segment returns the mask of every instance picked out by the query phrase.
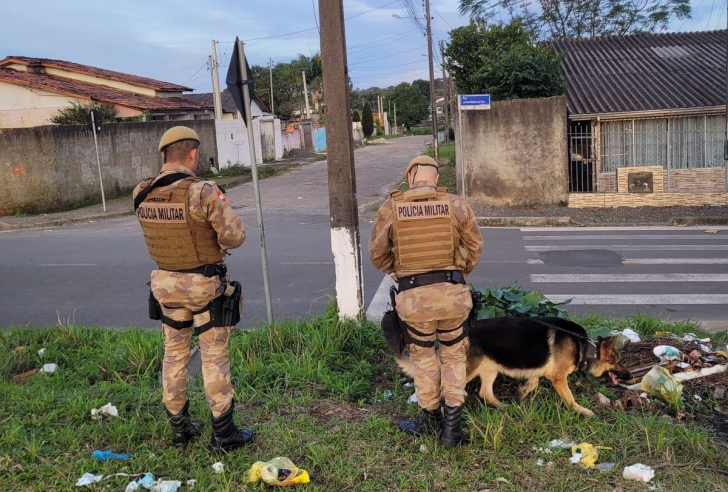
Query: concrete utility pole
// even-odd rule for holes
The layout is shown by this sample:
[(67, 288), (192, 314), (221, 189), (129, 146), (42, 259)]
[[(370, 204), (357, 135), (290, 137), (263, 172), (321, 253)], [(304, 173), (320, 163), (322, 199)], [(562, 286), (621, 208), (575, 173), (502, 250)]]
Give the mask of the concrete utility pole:
[(350, 117), (351, 111), (347, 63), (343, 0), (319, 0), (320, 33), (324, 83), (329, 111), (327, 115), (327, 138), (328, 174), (331, 240), (336, 276), (336, 297), (340, 317), (361, 319), (364, 311), (362, 264), (354, 158), (354, 145)]
[(307, 88), (306, 75), (305, 71), (302, 71), (303, 84), (304, 90), (304, 95), (305, 107), (306, 119), (310, 119), (309, 104)]
[(433, 139), (434, 159), (439, 162), (439, 153), (438, 130), (437, 113), (435, 89), (434, 70), (434, 64), (432, 38), (431, 18), (430, 9), (430, 4), (429, 0), (425, 0), (426, 11), (427, 29), (428, 54), (429, 64), (430, 88), (431, 112)]
[(210, 67), (212, 79), (213, 94), (214, 114), (216, 120), (221, 120), (223, 116), (222, 107), (221, 95), (219, 83), (216, 41), (212, 39), (211, 43), (212, 49), (212, 54), (210, 58)]
[(445, 126), (445, 142), (448, 143), (449, 141), (450, 117), (449, 106), (449, 102), (450, 96), (449, 91), (448, 76), (446, 72), (445, 65), (444, 45), (444, 41), (441, 39), (440, 44), (441, 59), (442, 61), (443, 76), (444, 106), (444, 114), (446, 123)]
[(270, 109), (272, 114), (275, 116), (274, 105), (273, 85), (272, 64), (272, 58), (269, 58), (269, 65), (270, 87), (270, 101), (271, 107)]
[(394, 103), (394, 116), (395, 134), (397, 131), (397, 117), (396, 104), (396, 100)]

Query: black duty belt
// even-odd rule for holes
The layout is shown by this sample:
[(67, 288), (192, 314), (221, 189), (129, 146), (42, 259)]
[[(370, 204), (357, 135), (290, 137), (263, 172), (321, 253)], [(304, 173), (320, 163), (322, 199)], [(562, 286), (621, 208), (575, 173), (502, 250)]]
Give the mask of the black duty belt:
[(465, 277), (461, 271), (453, 270), (447, 270), (445, 271), (435, 271), (403, 277), (399, 281), (398, 290), (401, 292), (414, 288), (445, 282), (455, 284), (466, 284)]
[(227, 275), (227, 266), (224, 264), (207, 264), (194, 269), (186, 270), (164, 270), (166, 271), (170, 271), (178, 273), (191, 274), (200, 274), (206, 277), (221, 277)]

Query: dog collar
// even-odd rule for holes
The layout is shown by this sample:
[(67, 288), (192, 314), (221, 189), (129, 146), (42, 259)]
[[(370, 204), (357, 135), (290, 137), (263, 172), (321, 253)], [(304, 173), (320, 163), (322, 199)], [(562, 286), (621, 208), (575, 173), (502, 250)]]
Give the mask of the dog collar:
[(590, 362), (596, 360), (598, 357), (598, 342), (590, 338), (586, 338), (585, 342), (582, 343), (580, 358), (579, 370), (585, 370), (588, 366)]

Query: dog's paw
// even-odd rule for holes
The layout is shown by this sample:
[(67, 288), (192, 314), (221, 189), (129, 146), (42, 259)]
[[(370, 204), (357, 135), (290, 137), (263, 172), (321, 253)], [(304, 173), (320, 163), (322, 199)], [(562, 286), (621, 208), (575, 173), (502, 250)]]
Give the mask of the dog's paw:
[(583, 407), (579, 407), (577, 410), (580, 414), (586, 417), (593, 417), (595, 416), (594, 412), (588, 409)]

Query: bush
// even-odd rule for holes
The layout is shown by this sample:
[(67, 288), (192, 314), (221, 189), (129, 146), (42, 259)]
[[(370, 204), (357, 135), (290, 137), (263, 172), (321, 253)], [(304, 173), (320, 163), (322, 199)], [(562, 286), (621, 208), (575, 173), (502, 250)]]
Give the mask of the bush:
[(111, 123), (116, 122), (117, 111), (114, 105), (106, 103), (73, 101), (70, 106), (59, 110), (50, 120), (51, 123), (61, 125), (86, 124), (89, 112), (94, 109), (100, 112), (102, 123)]

